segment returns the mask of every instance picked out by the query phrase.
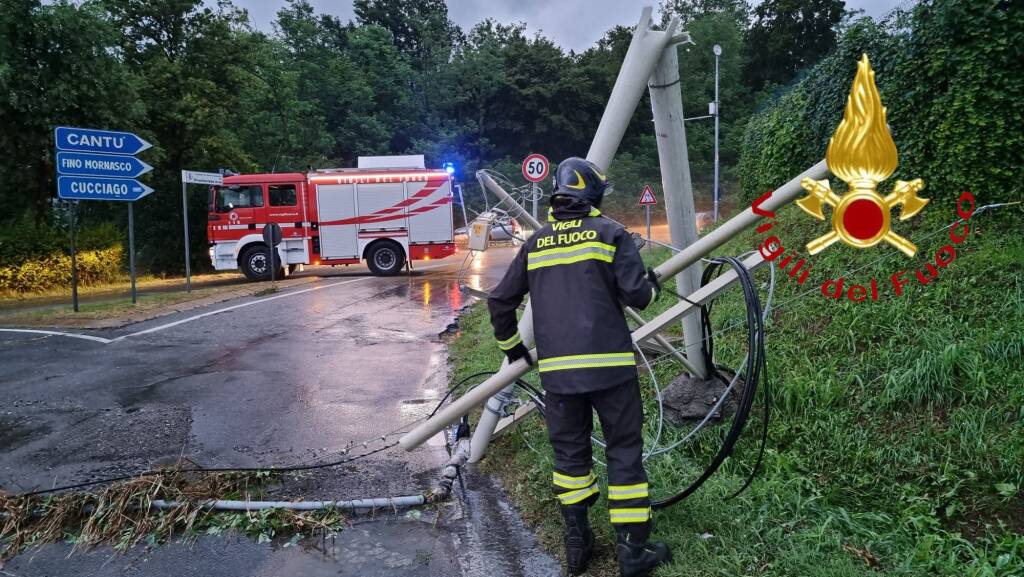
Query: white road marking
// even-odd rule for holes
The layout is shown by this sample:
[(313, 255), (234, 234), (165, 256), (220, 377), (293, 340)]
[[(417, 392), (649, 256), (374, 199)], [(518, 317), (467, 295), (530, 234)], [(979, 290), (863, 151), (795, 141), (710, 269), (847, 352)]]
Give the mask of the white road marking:
[(55, 336), (62, 336), (94, 341), (106, 344), (113, 342), (113, 340), (95, 336), (72, 333), (44, 330), (0, 328), (0, 332), (25, 333), (39, 334)]
[[(268, 297), (261, 299), (242, 303), (203, 313), (154, 327), (121, 336), (111, 340), (103, 339), (109, 342), (114, 342), (136, 336), (160, 331), (210, 316), (278, 299), (314, 291), (335, 287), (371, 279), (376, 277), (367, 276), (354, 279), (327, 284)], [(414, 272), (428, 270), (445, 266), (452, 263), (445, 263), (414, 269)]]
[[(282, 298), (376, 278), (371, 275), (359, 278), (336, 282), (290, 292), (238, 304), (207, 312), (132, 333), (111, 339), (96, 336), (65, 332), (43, 330), (27, 329), (0, 328), (0, 332), (25, 333), (38, 334), (76, 338), (107, 344), (135, 336), (157, 332), (210, 316)], [(418, 272), (443, 267), (454, 263), (441, 263), (431, 266), (415, 268), (412, 272)]]

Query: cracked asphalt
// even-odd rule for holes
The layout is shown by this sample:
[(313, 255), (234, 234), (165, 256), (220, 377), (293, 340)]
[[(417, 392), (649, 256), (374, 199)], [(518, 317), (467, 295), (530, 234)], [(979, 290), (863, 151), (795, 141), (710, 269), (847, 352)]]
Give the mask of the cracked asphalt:
[[(310, 270), (317, 279), (268, 297), (247, 297), (109, 330), (69, 330), (112, 341), (107, 343), (55, 335), (0, 332), (0, 394), (6, 400), (0, 413), (0, 490), (14, 493), (136, 472), (185, 457), (204, 467), (278, 466), (329, 458), (347, 446), (353, 454), (397, 440), (396, 432), (429, 413), (448, 387), (444, 335), (471, 298), (458, 289), (461, 254), (442, 261), (421, 263), (412, 274), (386, 278), (371, 277), (363, 267)], [(107, 549), (71, 553), (70, 545), (51, 545), (16, 557), (3, 567), (4, 575), (320, 575), (543, 576), (560, 574), (559, 563), (540, 550), (493, 479), (472, 472), (467, 478), (467, 493), (437, 513), (415, 511), (360, 519), (333, 539), (291, 547), (257, 543), (241, 537), (203, 537), (194, 542), (137, 548), (123, 555)], [(441, 438), (410, 453), (393, 449), (336, 469), (318, 471), (280, 489), (282, 496), (315, 499), (342, 499), (417, 494), (428, 489), (447, 457)], [(475, 289), (497, 283), (514, 250), (494, 247), (476, 260), (460, 280)]]

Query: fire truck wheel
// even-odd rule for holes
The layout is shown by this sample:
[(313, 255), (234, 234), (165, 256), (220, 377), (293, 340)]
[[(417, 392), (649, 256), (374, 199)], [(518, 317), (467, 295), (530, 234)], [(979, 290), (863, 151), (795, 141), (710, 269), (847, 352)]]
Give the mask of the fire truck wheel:
[(379, 276), (392, 276), (398, 274), (401, 270), (405, 263), (405, 258), (404, 251), (399, 243), (389, 240), (381, 240), (370, 246), (367, 252), (367, 264), (372, 273)]
[[(268, 251), (266, 245), (256, 245), (246, 250), (240, 259), (240, 267), (247, 278), (251, 281), (265, 281), (270, 280), (270, 270), (268, 266)], [(283, 278), (282, 269), (279, 257), (275, 254), (275, 259), (277, 266), (277, 278)]]

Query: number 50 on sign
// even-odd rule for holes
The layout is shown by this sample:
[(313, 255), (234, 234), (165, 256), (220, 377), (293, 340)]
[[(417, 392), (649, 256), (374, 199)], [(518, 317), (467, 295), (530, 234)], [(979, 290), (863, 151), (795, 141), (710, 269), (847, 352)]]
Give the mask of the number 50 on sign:
[(524, 160), (522, 166), (522, 173), (525, 179), (530, 182), (535, 183), (543, 181), (549, 175), (549, 163), (547, 158), (540, 154), (530, 154)]

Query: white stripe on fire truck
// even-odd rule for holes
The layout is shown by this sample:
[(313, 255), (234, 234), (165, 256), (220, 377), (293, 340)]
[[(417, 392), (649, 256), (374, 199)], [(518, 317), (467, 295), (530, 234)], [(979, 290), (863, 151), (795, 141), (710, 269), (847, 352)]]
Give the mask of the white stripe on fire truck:
[[(250, 226), (261, 229), (268, 223), (253, 223), (252, 225), (248, 224), (220, 225), (215, 225), (213, 230), (242, 230), (250, 228)], [(311, 222), (301, 222), (298, 227), (294, 224), (286, 224), (278, 223), (282, 229), (289, 228), (299, 228), (311, 226)]]

